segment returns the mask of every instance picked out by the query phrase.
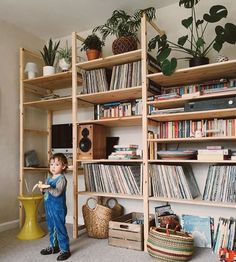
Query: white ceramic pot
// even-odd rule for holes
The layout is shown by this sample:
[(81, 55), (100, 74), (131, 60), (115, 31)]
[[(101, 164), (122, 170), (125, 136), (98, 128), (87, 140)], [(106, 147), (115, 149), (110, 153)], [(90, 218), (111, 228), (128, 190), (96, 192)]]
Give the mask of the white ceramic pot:
[(62, 71), (68, 71), (70, 69), (71, 65), (71, 63), (69, 63), (63, 58), (59, 60), (59, 67), (60, 67)]
[(46, 76), (55, 74), (55, 68), (52, 66), (44, 66), (43, 69), (43, 76)]

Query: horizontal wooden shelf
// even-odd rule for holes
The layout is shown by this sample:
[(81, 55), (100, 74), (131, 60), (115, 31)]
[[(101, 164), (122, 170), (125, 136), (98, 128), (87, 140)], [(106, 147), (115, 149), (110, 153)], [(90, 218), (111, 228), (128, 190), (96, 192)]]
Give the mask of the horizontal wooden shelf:
[(236, 203), (219, 202), (200, 200), (199, 198), (191, 200), (183, 199), (172, 198), (160, 197), (149, 197), (149, 200), (152, 201), (167, 202), (171, 203), (175, 203), (191, 205), (197, 205), (213, 207), (231, 208), (236, 208)]
[(80, 159), (76, 160), (79, 162), (86, 163), (141, 163), (144, 161), (141, 159), (127, 159), (119, 160), (105, 159), (101, 159), (85, 160), (78, 160)]
[(114, 127), (131, 126), (136, 126), (141, 125), (142, 121), (142, 116), (131, 116), (127, 117), (123, 117), (111, 118), (106, 119), (94, 120), (82, 121), (77, 124), (83, 125), (81, 124), (97, 124), (110, 127)]
[(47, 167), (24, 167), (23, 170), (26, 171), (41, 172), (45, 172), (49, 171), (49, 168)]
[(55, 111), (68, 109), (72, 109), (72, 98), (71, 96), (69, 97), (64, 97), (52, 99), (36, 101), (28, 102), (24, 102), (23, 105), (29, 107), (39, 108), (42, 109)]
[(236, 108), (229, 108), (225, 109), (221, 109), (204, 111), (185, 112), (168, 114), (162, 114), (150, 115), (149, 114), (148, 119), (159, 121), (167, 121), (186, 120), (191, 120), (204, 119), (223, 118), (235, 117), (236, 113)]
[(195, 101), (200, 100), (211, 99), (219, 97), (226, 97), (236, 95), (236, 91), (230, 91), (230, 87), (227, 92), (218, 92), (220, 93), (202, 95), (198, 97), (192, 98), (180, 98), (164, 100), (154, 101), (148, 101), (147, 103), (148, 105), (152, 105), (157, 108), (161, 109), (166, 108), (179, 107), (184, 106), (184, 104), (190, 101)]
[(149, 74), (147, 77), (151, 80), (160, 85), (164, 87), (169, 87), (174, 86), (185, 85), (193, 83), (198, 83), (215, 79), (226, 78), (235, 78), (236, 74), (236, 60), (231, 60), (224, 62), (220, 63), (216, 63), (188, 68), (180, 69), (175, 71), (175, 73), (170, 76), (166, 76), (161, 73)]
[[(24, 84), (34, 86), (51, 90), (61, 89), (63, 88), (72, 87), (72, 72), (70, 71), (66, 71), (68, 72), (62, 72), (47, 76), (42, 76), (31, 79), (22, 80)], [(78, 75), (77, 80), (78, 84), (80, 84), (82, 83), (82, 79), (81, 75)]]
[(110, 102), (125, 100), (129, 100), (138, 98), (142, 97), (142, 87), (140, 86), (136, 87), (133, 87), (115, 90), (108, 91), (104, 92), (100, 92), (87, 94), (79, 95), (77, 96), (78, 100), (84, 101), (92, 104), (96, 104)]
[(179, 163), (177, 164), (186, 163), (211, 163), (228, 164), (236, 164), (236, 161), (232, 160), (225, 160), (219, 161), (215, 160), (217, 161), (211, 160), (201, 160), (191, 159), (187, 160), (177, 159), (166, 160), (162, 159), (159, 159), (155, 160), (148, 160), (149, 163)]
[(82, 69), (86, 70), (90, 70), (98, 68), (105, 68), (103, 67), (109, 68), (116, 65), (133, 62), (136, 61), (141, 60), (141, 49), (137, 50), (120, 54), (110, 56), (103, 58), (101, 58), (94, 60), (83, 62), (78, 63), (75, 65)]
[(35, 135), (47, 135), (50, 133), (47, 131), (43, 130), (39, 130), (29, 129), (25, 128), (24, 131), (24, 132), (31, 133)]
[(141, 195), (131, 195), (127, 194), (113, 193), (96, 192), (82, 191), (77, 193), (79, 194), (78, 195), (94, 196), (111, 197), (126, 199), (141, 199), (139, 200), (143, 199), (143, 196)]
[(231, 136), (227, 137), (210, 137), (192, 138), (169, 138), (151, 139), (146, 140), (150, 142), (164, 143), (168, 143), (183, 142), (189, 143), (190, 142), (204, 142), (204, 143), (209, 141), (231, 141), (236, 140), (236, 136)]

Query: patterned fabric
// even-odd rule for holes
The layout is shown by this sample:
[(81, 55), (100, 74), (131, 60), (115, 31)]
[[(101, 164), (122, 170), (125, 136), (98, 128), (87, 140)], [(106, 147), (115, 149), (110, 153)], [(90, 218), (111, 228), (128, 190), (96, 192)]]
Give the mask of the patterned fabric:
[(147, 243), (147, 249), (150, 255), (158, 259), (158, 261), (166, 261), (170, 262), (183, 261), (188, 261), (192, 256), (194, 248), (193, 245), (193, 238), (190, 236), (182, 232), (176, 232), (175, 234), (173, 230), (169, 230), (170, 234), (166, 234), (166, 229), (151, 227)]
[(46, 184), (50, 185), (50, 188), (44, 190), (44, 201), (45, 205), (46, 217), (48, 227), (50, 243), (50, 247), (56, 247), (59, 245), (60, 250), (63, 252), (69, 251), (69, 239), (65, 225), (65, 218), (67, 213), (66, 200), (66, 187), (67, 183), (66, 179), (64, 175), (60, 175), (55, 180), (50, 177), (47, 179)]

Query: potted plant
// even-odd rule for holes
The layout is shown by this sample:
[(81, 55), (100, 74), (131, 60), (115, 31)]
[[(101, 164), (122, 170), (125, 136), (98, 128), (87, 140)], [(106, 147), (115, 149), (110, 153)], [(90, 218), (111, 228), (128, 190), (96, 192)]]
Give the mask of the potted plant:
[(87, 37), (82, 44), (81, 51), (86, 51), (86, 53), (88, 60), (96, 59), (100, 57), (102, 49), (102, 46), (104, 46), (104, 42), (95, 34), (94, 33), (92, 34), (87, 36)]
[(61, 48), (57, 51), (58, 55), (58, 62), (59, 66), (62, 70), (63, 71), (67, 71), (71, 68), (72, 56), (72, 47), (68, 47), (68, 41), (66, 41), (66, 46), (63, 48)]
[(60, 41), (53, 43), (52, 39), (50, 38), (48, 43), (48, 47), (47, 45), (44, 45), (43, 50), (44, 51), (40, 51), (41, 54), (43, 58), (45, 65), (43, 68), (43, 76), (51, 75), (55, 73), (55, 71), (54, 64), (57, 52), (58, 46), (59, 48)]
[(121, 10), (117, 10), (113, 11), (112, 16), (102, 25), (98, 26), (94, 28), (93, 32), (99, 31), (102, 35), (103, 42), (108, 35), (115, 35), (117, 39), (113, 42), (112, 46), (112, 50), (114, 54), (118, 54), (138, 49), (137, 48), (137, 42), (138, 40), (137, 35), (141, 22), (141, 18), (143, 14), (146, 14), (148, 19), (151, 20), (155, 17), (155, 13), (156, 11), (154, 7), (149, 7), (149, 8), (137, 10), (133, 15), (128, 15), (125, 11)]
[(190, 63), (190, 66), (192, 66), (209, 63), (209, 59), (207, 57), (209, 51), (213, 49), (219, 52), (222, 48), (224, 43), (235, 44), (236, 42), (236, 26), (231, 23), (226, 23), (224, 26), (218, 25), (215, 28), (215, 34), (212, 40), (207, 45), (205, 38), (206, 33), (207, 35), (207, 28), (210, 23), (217, 23), (222, 19), (227, 17), (228, 13), (226, 7), (219, 5), (215, 5), (210, 8), (209, 13), (205, 13), (202, 18), (197, 18), (196, 13), (196, 6), (201, 0), (179, 0), (179, 6), (183, 6), (190, 10), (191, 15), (189, 17), (182, 20), (182, 24), (189, 32), (189, 33), (179, 38), (176, 44), (168, 39), (166, 34), (160, 36), (158, 35), (151, 39), (148, 44), (149, 50), (155, 49), (157, 45), (157, 60), (160, 64), (162, 71), (164, 75), (171, 75), (175, 70), (177, 66), (177, 59), (173, 57), (170, 61), (168, 58), (172, 50), (181, 52), (188, 56), (182, 59), (189, 59)]

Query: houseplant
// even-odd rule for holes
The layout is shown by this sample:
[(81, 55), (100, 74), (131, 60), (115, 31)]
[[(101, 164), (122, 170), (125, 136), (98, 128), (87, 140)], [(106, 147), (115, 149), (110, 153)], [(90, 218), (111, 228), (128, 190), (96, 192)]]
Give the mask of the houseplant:
[(59, 66), (62, 70), (63, 71), (67, 71), (69, 70), (71, 66), (72, 56), (72, 47), (68, 47), (68, 41), (66, 41), (66, 44), (64, 48), (61, 48), (57, 51), (58, 55), (58, 60)]
[(137, 48), (137, 42), (138, 40), (137, 35), (141, 22), (141, 18), (143, 14), (146, 14), (148, 19), (151, 20), (155, 17), (155, 11), (156, 11), (154, 7), (149, 7), (149, 8), (137, 10), (133, 15), (128, 15), (125, 11), (121, 10), (114, 10), (111, 17), (102, 25), (98, 26), (94, 28), (93, 32), (99, 31), (101, 34), (104, 42), (108, 35), (115, 35), (116, 39), (112, 45), (112, 50), (114, 54), (118, 54), (138, 49)]
[(190, 59), (190, 66), (192, 66), (209, 63), (207, 56), (209, 52), (212, 48), (219, 52), (222, 48), (224, 43), (235, 44), (236, 42), (236, 26), (230, 23), (226, 23), (224, 27), (217, 25), (215, 28), (215, 34), (212, 40), (207, 45), (205, 38), (206, 38), (207, 30), (209, 23), (217, 23), (222, 19), (227, 17), (228, 13), (227, 9), (221, 5), (215, 5), (210, 8), (209, 13), (204, 14), (202, 18), (197, 18), (196, 13), (196, 9), (195, 7), (199, 4), (200, 0), (179, 0), (179, 6), (183, 6), (190, 10), (191, 15), (187, 18), (182, 20), (182, 24), (189, 32), (189, 33), (179, 38), (176, 44), (168, 39), (166, 34), (160, 36), (158, 35), (151, 39), (148, 44), (149, 50), (157, 48), (157, 60), (160, 64), (163, 74), (167, 75), (171, 75), (175, 70), (177, 66), (177, 59), (173, 57), (170, 61), (168, 58), (172, 50), (173, 51), (178, 51), (183, 53), (187, 55), (184, 59)]
[(43, 74), (44, 76), (54, 74), (55, 72), (54, 64), (57, 52), (58, 46), (59, 48), (60, 41), (53, 43), (52, 39), (50, 38), (48, 43), (48, 47), (47, 45), (44, 45), (42, 52), (41, 50), (40, 52), (44, 61), (45, 65), (43, 68)]
[(100, 57), (102, 49), (102, 46), (104, 46), (104, 42), (95, 34), (94, 33), (92, 34), (87, 36), (87, 37), (82, 44), (81, 51), (86, 51), (86, 53), (88, 60), (96, 59)]

